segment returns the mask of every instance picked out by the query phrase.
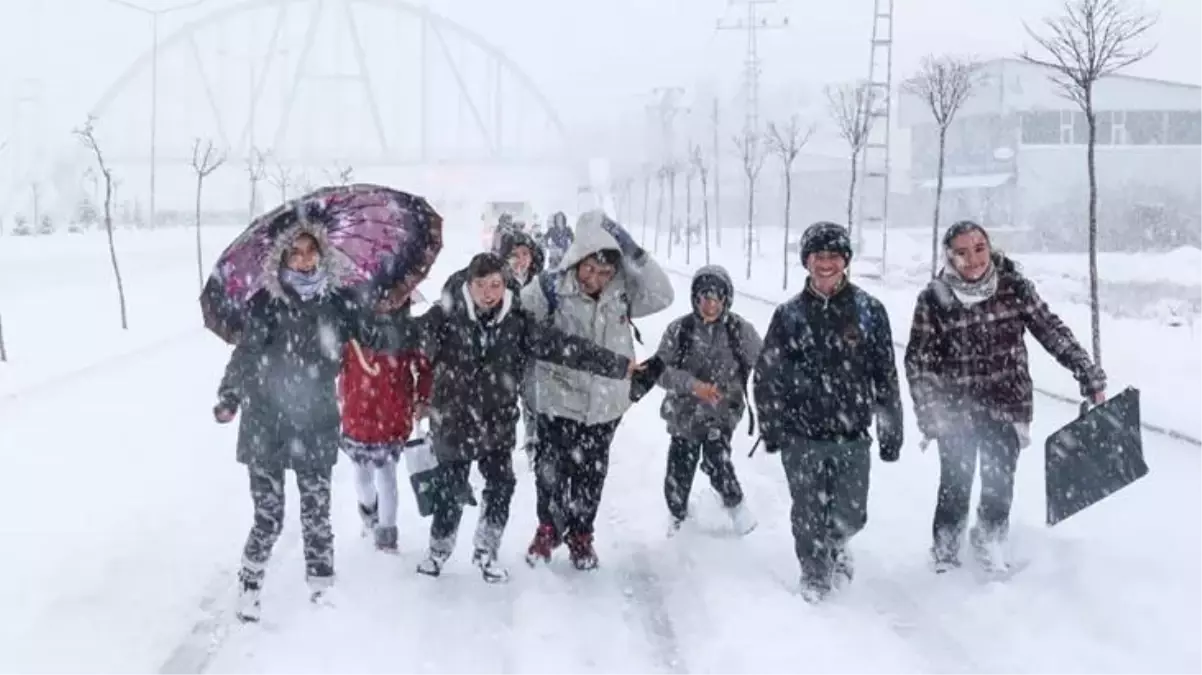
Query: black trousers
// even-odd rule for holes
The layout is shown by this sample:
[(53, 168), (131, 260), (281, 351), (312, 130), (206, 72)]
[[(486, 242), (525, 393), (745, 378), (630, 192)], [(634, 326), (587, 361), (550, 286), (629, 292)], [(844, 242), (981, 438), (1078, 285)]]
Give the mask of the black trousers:
[(1013, 502), (1014, 482), (1021, 441), (1012, 423), (992, 419), (986, 412), (973, 412), (960, 427), (937, 439), (941, 468), (940, 481), (932, 528), (936, 552), (948, 555), (958, 552), (970, 511), (971, 494), (979, 459), (981, 482), (980, 500), (977, 511), (978, 526), (988, 538), (1005, 538), (1008, 533), (1010, 510)]
[(835, 558), (848, 541), (866, 525), (871, 463), (870, 441), (839, 442), (798, 439), (782, 448), (780, 453), (792, 499), (791, 522), (796, 554), (806, 582), (822, 586), (829, 583)]
[[(508, 521), (516, 484), (511, 451), (507, 449), (482, 453), (475, 462), (485, 482), (480, 509), (480, 528), (477, 539), (484, 537), (485, 541), (476, 543), (478, 547), (489, 549), (493, 554)], [(444, 462), (440, 465), (430, 531), (431, 545), (448, 553), (453, 548), (462, 519), (464, 506), (471, 494), (470, 477), (472, 460)]]
[[(254, 505), (254, 521), (244, 547), (240, 579), (242, 583), (257, 587), (262, 583), (272, 550), (282, 531), (285, 514), (285, 468), (268, 468), (252, 465), (248, 467), (250, 492)], [(333, 531), (330, 520), (332, 466), (296, 471), (296, 479), (300, 500), (300, 515), (307, 579), (332, 577), (334, 573)]]
[(664, 495), (670, 514), (679, 521), (687, 516), (689, 498), (699, 461), (701, 471), (707, 475), (713, 488), (722, 499), (724, 505), (729, 508), (739, 505), (743, 500), (743, 494), (731, 459), (730, 432), (720, 432), (715, 440), (696, 441), (680, 437), (672, 437), (668, 451), (667, 466), (664, 484)]
[(537, 503), (537, 513), (540, 525), (551, 525), (559, 535), (592, 535), (608, 470), (609, 450), (621, 419), (599, 424), (589, 425), (567, 418), (539, 415), (535, 460)]

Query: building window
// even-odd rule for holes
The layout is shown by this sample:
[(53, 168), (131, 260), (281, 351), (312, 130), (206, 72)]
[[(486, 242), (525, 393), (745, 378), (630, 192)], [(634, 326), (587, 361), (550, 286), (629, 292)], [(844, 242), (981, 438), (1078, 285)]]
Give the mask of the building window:
[(1074, 141), (1074, 115), (1072, 110), (1062, 110), (1060, 113), (1060, 144), (1072, 145)]
[(1165, 144), (1167, 134), (1165, 113), (1158, 111), (1126, 111), (1125, 116), (1125, 133), (1130, 144), (1137, 145), (1158, 145)]
[(1166, 132), (1167, 142), (1172, 145), (1202, 145), (1202, 113), (1191, 111), (1172, 111), (1167, 113), (1167, 127)]
[(1022, 140), (1023, 144), (1042, 145), (1052, 145), (1060, 143), (1060, 114), (1058, 110), (1049, 112), (1031, 112), (1023, 113), (1021, 117), (1022, 133)]
[(1096, 135), (1096, 141), (1097, 145), (1111, 145), (1113, 142), (1113, 113), (1110, 111), (1095, 111)]
[(1126, 121), (1126, 111), (1112, 111), (1111, 143), (1115, 145), (1123, 145), (1127, 144), (1127, 139), (1125, 127)]

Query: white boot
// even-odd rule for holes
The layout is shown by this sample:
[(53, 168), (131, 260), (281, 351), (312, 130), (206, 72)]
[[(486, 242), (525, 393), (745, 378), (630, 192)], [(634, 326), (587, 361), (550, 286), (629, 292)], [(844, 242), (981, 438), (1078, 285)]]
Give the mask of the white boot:
[(483, 549), (476, 549), (473, 554), (472, 562), (480, 569), (484, 580), (489, 583), (506, 583), (509, 579), (509, 573), (507, 569), (498, 563), (496, 555), (490, 551)]
[(740, 535), (747, 535), (757, 527), (758, 522), (747, 506), (745, 500), (734, 507), (729, 507), (727, 510), (732, 522), (735, 531)]
[(259, 622), (261, 615), (261, 609), (260, 600), (261, 590), (256, 586), (245, 584), (241, 587), (236, 604), (236, 615), (239, 620), (243, 622)]
[(418, 564), (416, 571), (420, 574), (432, 577), (438, 577), (441, 573), (443, 567), (449, 558), (453, 549), (454, 539), (450, 538), (449, 540), (438, 540), (432, 539), (430, 545), (428, 552), (427, 557)]

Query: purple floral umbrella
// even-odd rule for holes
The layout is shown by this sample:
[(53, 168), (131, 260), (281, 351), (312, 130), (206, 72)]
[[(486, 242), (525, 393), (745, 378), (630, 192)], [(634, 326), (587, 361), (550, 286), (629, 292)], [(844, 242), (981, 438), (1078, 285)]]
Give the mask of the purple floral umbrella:
[(352, 291), (359, 300), (368, 302), (408, 296), (426, 276), (442, 248), (442, 219), (424, 198), (378, 185), (358, 184), (323, 188), (282, 205), (253, 221), (220, 255), (199, 299), (206, 327), (227, 342), (235, 345), (243, 329), (250, 299), (268, 287), (280, 264), (278, 238), (300, 225), (323, 229), (328, 246), (323, 255), (332, 256), (337, 274), (330, 280), (335, 287)]

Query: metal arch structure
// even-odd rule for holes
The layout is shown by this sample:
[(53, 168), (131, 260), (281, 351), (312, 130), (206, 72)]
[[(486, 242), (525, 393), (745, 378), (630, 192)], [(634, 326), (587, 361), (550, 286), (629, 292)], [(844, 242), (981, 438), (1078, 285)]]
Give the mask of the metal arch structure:
[[(186, 49), (199, 72), (199, 84), (216, 127), (213, 141), (224, 148), (232, 159), (251, 160), (256, 153), (269, 152), (280, 164), (314, 164), (344, 162), (360, 166), (452, 165), (465, 164), (562, 163), (567, 157), (568, 132), (553, 104), (526, 72), (503, 51), (476, 32), (452, 20), (406, 0), (249, 0), (219, 9), (176, 30), (157, 44), (159, 55)], [(378, 152), (356, 154), (336, 153), (330, 156), (309, 156), (286, 148), (298, 92), (305, 80), (323, 78), (307, 71), (323, 8), (336, 3), (343, 7), (359, 74), (342, 78), (358, 80), (365, 93)], [(389, 126), (377, 100), (368, 61), (352, 7), (369, 6), (417, 20), (421, 30), (420, 148), (415, 152), (394, 147), (388, 132)], [(204, 30), (222, 26), (241, 16), (274, 8), (278, 13), (263, 62), (251, 65), (250, 115), (236, 140), (230, 137), (196, 36)], [(486, 146), (466, 152), (446, 152), (430, 146), (428, 135), (430, 119), (427, 34), (439, 50), (473, 122)], [(255, 106), (262, 98), (267, 81), (266, 70), (270, 69), (289, 8), (306, 5), (313, 7), (297, 63), (271, 144), (263, 147), (254, 144)], [(513, 79), (546, 120), (546, 131), (558, 141), (558, 149), (530, 154), (505, 146), (504, 137), (506, 114), (500, 86), (504, 75)], [(446, 36), (462, 40), (490, 60), (495, 69), (496, 90), (491, 119), (485, 114), (464, 74), (457, 65)], [(139, 77), (149, 72), (155, 57), (153, 48), (142, 55), (111, 83), (90, 112), (103, 124), (106, 116)], [(192, 158), (176, 148), (158, 154), (160, 163), (187, 164)], [(142, 163), (149, 158), (143, 154), (118, 150), (111, 159), (119, 163)], [(261, 78), (254, 74), (258, 66), (264, 69)]]

